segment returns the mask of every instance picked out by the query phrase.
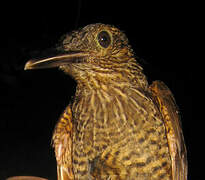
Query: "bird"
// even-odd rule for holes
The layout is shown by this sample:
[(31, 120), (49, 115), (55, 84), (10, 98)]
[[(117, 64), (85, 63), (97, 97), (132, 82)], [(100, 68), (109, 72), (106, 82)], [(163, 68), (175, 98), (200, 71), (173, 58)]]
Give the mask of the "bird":
[(95, 24), (90, 24), (84, 27), (66, 34), (60, 38), (59, 42), (55, 48), (55, 53), (49, 57), (34, 58), (29, 60), (25, 65), (25, 70), (57, 67), (65, 73), (73, 78), (77, 83), (75, 94), (72, 100), (61, 115), (55, 127), (52, 139), (57, 165), (57, 176), (58, 180), (93, 180), (186, 180), (188, 167), (186, 150), (178, 107), (171, 91), (162, 81), (157, 80), (149, 84), (141, 66), (124, 32), (112, 25), (97, 23)]

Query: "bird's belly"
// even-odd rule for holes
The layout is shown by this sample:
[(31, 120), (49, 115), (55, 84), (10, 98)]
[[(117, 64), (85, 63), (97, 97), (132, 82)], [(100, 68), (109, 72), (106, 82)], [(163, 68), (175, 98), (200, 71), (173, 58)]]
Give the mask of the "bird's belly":
[(94, 179), (105, 179), (109, 178), (116, 179), (153, 179), (153, 180), (166, 179), (167, 180), (171, 178), (171, 163), (168, 150), (167, 143), (163, 144), (162, 136), (157, 138), (162, 140), (155, 141), (151, 138), (141, 138), (141, 133), (124, 136), (125, 138), (112, 145), (109, 145), (101, 152), (99, 154), (97, 149), (93, 148), (93, 157), (91, 158), (91, 154), (87, 154), (82, 152), (81, 156), (78, 156), (74, 163), (74, 170), (76, 179), (84, 177), (85, 179), (89, 177), (94, 177)]

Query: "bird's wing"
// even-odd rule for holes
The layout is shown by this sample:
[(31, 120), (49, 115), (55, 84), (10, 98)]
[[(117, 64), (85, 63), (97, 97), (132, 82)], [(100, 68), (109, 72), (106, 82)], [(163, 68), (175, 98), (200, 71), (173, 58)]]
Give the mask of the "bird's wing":
[(170, 155), (172, 162), (172, 179), (175, 180), (186, 180), (187, 178), (187, 169), (188, 165), (187, 160), (187, 156), (185, 144), (180, 122), (180, 118), (178, 109), (174, 98), (170, 90), (169, 89), (163, 82), (159, 81), (154, 81), (150, 87), (152, 94), (154, 100), (157, 105), (158, 106), (163, 118), (167, 133), (167, 138), (169, 147)]
[(57, 172), (58, 180), (73, 180), (74, 178), (73, 172), (72, 169), (72, 154), (71, 156), (72, 150), (72, 132), (73, 134), (72, 125), (72, 114), (70, 106), (69, 106), (65, 109), (64, 113), (61, 116), (58, 123), (57, 124), (54, 131), (52, 140), (53, 144), (53, 146), (55, 149), (55, 153), (57, 164)]

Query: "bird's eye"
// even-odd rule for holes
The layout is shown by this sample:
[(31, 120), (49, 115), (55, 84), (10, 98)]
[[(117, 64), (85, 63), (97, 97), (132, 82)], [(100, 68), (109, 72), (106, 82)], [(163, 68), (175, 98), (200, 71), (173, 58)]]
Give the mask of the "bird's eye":
[(101, 31), (98, 35), (98, 38), (97, 36), (99, 44), (104, 48), (106, 48), (110, 45), (111, 41), (111, 38), (109, 34), (107, 34), (109, 33), (105, 31)]

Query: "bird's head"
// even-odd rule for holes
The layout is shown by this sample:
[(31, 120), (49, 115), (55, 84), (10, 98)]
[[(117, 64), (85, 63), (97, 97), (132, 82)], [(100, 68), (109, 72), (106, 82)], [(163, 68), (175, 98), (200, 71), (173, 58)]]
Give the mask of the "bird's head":
[[(144, 76), (141, 74), (142, 69), (136, 61), (132, 50), (129, 44), (126, 35), (114, 26), (102, 24), (92, 24), (73, 32), (67, 34), (62, 37), (60, 43), (56, 46), (57, 55), (50, 57), (39, 59), (33, 59), (28, 61), (25, 66), (25, 70), (30, 69), (36, 69), (45, 68), (58, 67), (68, 74), (72, 76), (76, 81), (81, 82), (88, 82), (88, 80), (92, 81), (93, 78), (98, 79), (100, 81), (104, 81), (108, 82), (111, 79), (115, 81), (132, 80), (136, 79), (136, 75)], [(141, 77), (142, 82), (145, 77)]]

